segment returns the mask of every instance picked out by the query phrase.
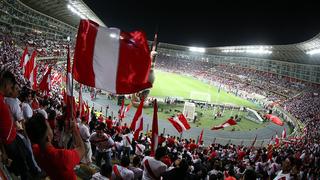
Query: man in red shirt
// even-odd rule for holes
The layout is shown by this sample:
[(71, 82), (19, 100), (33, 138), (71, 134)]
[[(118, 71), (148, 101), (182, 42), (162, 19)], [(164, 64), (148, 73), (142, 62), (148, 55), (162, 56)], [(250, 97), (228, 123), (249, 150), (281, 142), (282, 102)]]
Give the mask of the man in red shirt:
[(163, 133), (161, 133), (161, 134), (158, 138), (158, 145), (162, 146), (162, 144), (166, 139), (163, 135)]
[(45, 171), (49, 177), (53, 180), (75, 180), (77, 179), (76, 175), (74, 171), (74, 167), (79, 163), (83, 156), (85, 152), (85, 148), (79, 132), (76, 125), (76, 121), (72, 121), (71, 126), (72, 132), (74, 137), (75, 149), (56, 149), (51, 143), (53, 136), (50, 126), (41, 113), (36, 113), (26, 124), (26, 130), (30, 140), (34, 143), (33, 150), (37, 163), (40, 165), (41, 169)]
[(189, 146), (191, 152), (195, 150), (198, 146), (195, 142), (195, 140), (192, 140)]
[(6, 144), (11, 144), (14, 140), (16, 137), (16, 127), (10, 112), (9, 107), (4, 101), (4, 96), (9, 97), (13, 91), (14, 87), (15, 87), (16, 81), (12, 73), (11, 73), (7, 71), (4, 71), (0, 72), (0, 139)]
[(106, 122), (108, 130), (111, 130), (113, 125), (112, 119), (110, 115), (106, 120)]
[(103, 117), (101, 113), (99, 117), (98, 116), (98, 121), (99, 123), (103, 123), (104, 118)]

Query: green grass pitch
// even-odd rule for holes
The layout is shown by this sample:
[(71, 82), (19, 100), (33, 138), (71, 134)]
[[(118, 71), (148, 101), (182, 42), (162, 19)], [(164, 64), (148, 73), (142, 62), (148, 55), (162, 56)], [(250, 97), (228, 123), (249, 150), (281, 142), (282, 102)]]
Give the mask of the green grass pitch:
[[(253, 109), (259, 109), (259, 107), (253, 103), (222, 90), (218, 94), (218, 88), (205, 83), (193, 77), (189, 77), (173, 73), (170, 73), (157, 70), (155, 73), (156, 78), (150, 93), (150, 96), (157, 97), (181, 97), (186, 99), (190, 98), (191, 92), (197, 92), (205, 94), (210, 94), (212, 103), (223, 104), (232, 104), (238, 106), (242, 106), (249, 107)], [(213, 121), (213, 115), (215, 112), (215, 110), (209, 109), (202, 109), (198, 107), (196, 109), (196, 113), (201, 113), (202, 115), (198, 117), (198, 121), (195, 123), (189, 123), (194, 127), (198, 127), (211, 128), (215, 125), (220, 124), (224, 122), (231, 116), (238, 114), (242, 120), (235, 126), (230, 127), (223, 129), (228, 131), (232, 130), (239, 131), (249, 131), (254, 129), (263, 127), (267, 125), (267, 123), (259, 124), (246, 119), (245, 117), (246, 113), (235, 110), (226, 110), (223, 115), (224, 116)], [(162, 109), (158, 113), (159, 119), (165, 120), (175, 114), (174, 110), (183, 111), (183, 105), (169, 105), (159, 103), (159, 110)], [(153, 108), (144, 108), (144, 113), (152, 117), (153, 112)]]
[(181, 75), (177, 74), (160, 71), (156, 69), (155, 74), (155, 81), (151, 90), (150, 96), (159, 97), (164, 97), (168, 96), (173, 97), (182, 97), (187, 99), (190, 98), (191, 92), (195, 92), (206, 93), (210, 94), (212, 103), (223, 104), (233, 104), (239, 106), (243, 106), (255, 109), (258, 107), (253, 103), (241, 98), (236, 96), (221, 89), (220, 93), (218, 93), (218, 87), (215, 87), (200, 81), (200, 80), (194, 78)]

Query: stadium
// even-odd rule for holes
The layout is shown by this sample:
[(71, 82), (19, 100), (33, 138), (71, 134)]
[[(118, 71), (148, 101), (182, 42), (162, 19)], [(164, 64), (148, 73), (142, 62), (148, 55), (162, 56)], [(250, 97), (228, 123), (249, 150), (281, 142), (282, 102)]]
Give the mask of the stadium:
[[(79, 179), (96, 179), (100, 176), (116, 179), (168, 179), (166, 172), (181, 168), (175, 162), (187, 162), (189, 168), (182, 172), (196, 179), (223, 179), (228, 177), (243, 178), (246, 171), (253, 171), (255, 178), (268, 179), (291, 178), (295, 172), (298, 179), (319, 179), (320, 149), (319, 143), (320, 97), (320, 34), (300, 43), (281, 45), (256, 45), (209, 47), (194, 47), (165, 43), (155, 37), (146, 41), (149, 64), (146, 64), (149, 85), (133, 91), (119, 88), (118, 79), (116, 80), (115, 91), (108, 91), (103, 83), (85, 83), (91, 72), (79, 52), (87, 48), (81, 47), (80, 38), (85, 36), (81, 29), (96, 27), (98, 35), (106, 25), (83, 0), (62, 1), (11, 0), (0, 0), (0, 43), (1, 47), (0, 106), (0, 128), (1, 142), (0, 179)], [(62, 158), (40, 150), (44, 139), (47, 147), (66, 150), (64, 155), (71, 158)], [(118, 73), (114, 78), (119, 78), (119, 72), (126, 74), (126, 70), (119, 70), (115, 67), (107, 69), (100, 68), (105, 76), (101, 82), (115, 82), (107, 81), (111, 73)], [(37, 139), (42, 130), (38, 124), (44, 118), (44, 126), (50, 126), (52, 137), (48, 135), (47, 128), (43, 138)], [(70, 165), (68, 171), (54, 168), (60, 163)], [(160, 159), (150, 157), (161, 153), (161, 149), (166, 149), (166, 155)], [(289, 173), (284, 170), (283, 163), (290, 160)], [(151, 170), (158, 170), (162, 164), (166, 167), (162, 174)], [(94, 70), (93, 81), (97, 81), (99, 73)], [(92, 55), (92, 59), (106, 55), (102, 53)], [(86, 25), (84, 19), (90, 19), (94, 24)], [(129, 89), (138, 86), (136, 81), (132, 86), (124, 86)], [(67, 119), (74, 119), (79, 125), (74, 125)], [(92, 66), (98, 69), (103, 63), (96, 65), (93, 61)], [(113, 32), (109, 34), (114, 40), (117, 36)], [(91, 43), (87, 40), (84, 47), (89, 47)], [(145, 159), (151, 161), (150, 166), (145, 164)], [(140, 71), (143, 63), (136, 63)], [(125, 39), (122, 33), (118, 39)], [(135, 42), (130, 38), (129, 45)], [(180, 119), (180, 115), (184, 116), (185, 121)], [(140, 122), (141, 126), (131, 124)], [(96, 135), (102, 131), (104, 136)], [(81, 67), (86, 71), (81, 74)], [(69, 68), (72, 59), (73, 67)]]

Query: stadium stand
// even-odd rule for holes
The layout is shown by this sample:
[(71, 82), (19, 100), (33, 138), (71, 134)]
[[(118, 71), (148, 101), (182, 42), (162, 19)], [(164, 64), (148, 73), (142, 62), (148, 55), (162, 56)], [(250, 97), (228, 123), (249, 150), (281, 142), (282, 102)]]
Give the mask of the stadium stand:
[[(244, 98), (253, 99), (248, 94), (256, 93), (265, 97), (265, 106), (277, 106), (290, 114), (302, 124), (297, 133), (288, 137), (271, 139), (267, 147), (248, 146), (229, 144), (223, 145), (218, 143), (206, 144), (202, 142), (196, 143), (196, 137), (188, 139), (163, 134), (159, 136), (158, 147), (154, 157), (150, 156), (151, 132), (142, 133), (137, 141), (133, 140), (133, 135), (127, 124), (122, 124), (117, 117), (97, 117), (93, 106), (89, 117), (89, 108), (84, 114), (79, 111), (75, 119), (78, 123), (78, 128), (74, 127), (69, 132), (66, 121), (64, 95), (61, 89), (65, 77), (58, 78), (59, 74), (66, 74), (65, 62), (68, 42), (67, 37), (70, 37), (70, 45), (74, 47), (75, 27), (80, 18), (68, 18), (62, 23), (63, 17), (51, 17), (31, 8), (32, 6), (45, 7), (49, 1), (41, 5), (35, 1), (26, 2), (17, 0), (0, 0), (0, 70), (0, 131), (1, 139), (0, 178), (42, 179), (46, 177), (53, 179), (76, 179), (76, 175), (84, 179), (158, 179), (173, 179), (177, 177), (181, 179), (320, 179), (320, 148), (319, 144), (320, 130), (320, 67), (318, 62), (308, 56), (304, 52), (318, 47), (319, 35), (309, 41), (292, 45), (274, 46), (272, 51), (279, 51), (269, 56), (244, 54), (245, 47), (225, 47), (209, 49), (207, 54), (195, 54), (190, 52), (183, 46), (160, 44), (156, 64), (156, 69), (197, 77), (217, 86), (221, 85), (224, 89)], [(58, 77), (47, 95), (31, 89), (30, 83), (23, 75), (23, 70), (19, 66), (23, 50), (26, 46), (38, 52), (37, 63), (39, 67), (37, 79), (39, 83), (48, 66), (54, 67), (52, 75)], [(43, 137), (39, 137), (42, 130), (52, 129), (52, 134), (48, 135), (45, 148), (34, 144), (41, 144)], [(5, 123), (12, 124), (11, 129), (16, 130), (13, 140), (9, 143), (6, 133), (9, 127)], [(46, 161), (41, 158), (39, 149), (43, 148), (53, 161)], [(52, 152), (59, 152), (67, 156), (59, 157), (60, 162), (55, 162)], [(92, 89), (88, 87), (84, 87), (88, 92)], [(21, 127), (21, 123), (26, 124), (26, 128)], [(78, 140), (73, 141), (71, 134)], [(63, 166), (69, 170), (67, 173)], [(35, 121), (43, 123), (31, 123)]]

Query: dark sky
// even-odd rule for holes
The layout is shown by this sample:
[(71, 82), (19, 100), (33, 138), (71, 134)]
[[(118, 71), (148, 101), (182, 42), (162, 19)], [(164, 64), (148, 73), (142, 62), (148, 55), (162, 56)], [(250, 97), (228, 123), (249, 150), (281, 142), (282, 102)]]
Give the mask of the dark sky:
[(279, 0), (275, 1), (269, 0), (258, 0), (251, 2), (247, 2), (239, 0), (213, 0), (209, 1), (195, 0), (187, 0), (183, 1), (173, 0), (151, 0), (147, 1), (141, 0), (83, 0), (98, 16), (108, 27), (117, 27), (124, 31), (130, 31), (138, 29), (144, 30), (147, 34), (149, 40), (153, 40), (153, 35), (158, 25), (158, 32), (159, 41), (169, 43), (191, 46), (200, 46), (205, 47), (260, 44), (275, 45), (295, 43), (307, 40), (320, 33), (320, 10), (317, 1), (293, 0)]

